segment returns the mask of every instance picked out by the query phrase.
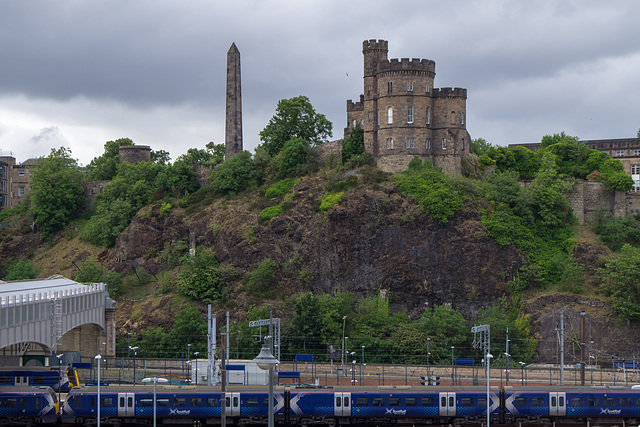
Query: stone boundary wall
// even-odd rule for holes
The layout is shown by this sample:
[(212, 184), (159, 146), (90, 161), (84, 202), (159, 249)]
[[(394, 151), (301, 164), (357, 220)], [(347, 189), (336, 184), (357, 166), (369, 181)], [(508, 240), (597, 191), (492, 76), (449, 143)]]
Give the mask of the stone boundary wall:
[(326, 162), (332, 154), (333, 154), (336, 161), (342, 156), (343, 139), (338, 139), (340, 140), (336, 140), (323, 143), (315, 147), (316, 152), (318, 156), (318, 160), (322, 163)]
[(593, 221), (597, 212), (602, 210), (607, 214), (617, 217), (622, 217), (629, 214), (635, 214), (640, 212), (640, 193), (626, 193), (622, 191), (614, 191), (606, 189), (603, 183), (586, 181), (578, 181), (573, 186), (572, 190), (567, 193), (570, 205), (574, 213), (580, 224)]
[(93, 210), (95, 207), (95, 199), (98, 194), (102, 192), (105, 186), (112, 182), (109, 180), (104, 181), (93, 181), (83, 182), (82, 184), (84, 191), (85, 206), (90, 210)]

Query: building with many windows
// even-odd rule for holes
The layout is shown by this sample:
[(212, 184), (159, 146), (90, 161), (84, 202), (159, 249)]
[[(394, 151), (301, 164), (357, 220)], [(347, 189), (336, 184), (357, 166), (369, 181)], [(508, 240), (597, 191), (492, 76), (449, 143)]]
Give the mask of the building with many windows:
[(461, 158), (469, 152), (470, 137), (466, 129), (466, 108), (467, 90), (460, 88), (434, 88), (435, 61), (415, 58), (388, 59), (388, 42), (384, 40), (369, 40), (363, 42), (364, 67), (364, 92), (358, 102), (347, 100), (347, 123), (345, 138), (358, 123), (364, 131), (365, 149), (373, 155), (380, 169), (390, 172), (406, 170), (410, 161), (415, 157), (430, 161), (448, 174), (462, 175)]
[(29, 194), (30, 171), (30, 167), (35, 164), (35, 159), (29, 159), (21, 164), (16, 163), (16, 159), (12, 156), (0, 156), (0, 210), (14, 207), (22, 201), (25, 196)]

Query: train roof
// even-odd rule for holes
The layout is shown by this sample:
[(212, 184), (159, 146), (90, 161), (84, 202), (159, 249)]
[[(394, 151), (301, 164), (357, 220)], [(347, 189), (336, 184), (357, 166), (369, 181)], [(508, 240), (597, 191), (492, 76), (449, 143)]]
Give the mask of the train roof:
[(48, 386), (25, 386), (19, 385), (21, 386), (0, 386), (0, 393), (7, 393), (5, 394), (14, 393), (28, 393), (49, 392), (53, 392), (52, 388)]

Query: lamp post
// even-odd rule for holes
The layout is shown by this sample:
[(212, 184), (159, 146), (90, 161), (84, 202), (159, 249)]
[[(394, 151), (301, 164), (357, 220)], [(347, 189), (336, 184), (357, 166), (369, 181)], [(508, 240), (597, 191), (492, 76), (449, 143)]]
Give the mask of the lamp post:
[(97, 427), (100, 427), (100, 411), (101, 413), (100, 402), (101, 398), (100, 393), (101, 382), (100, 375), (100, 363), (102, 356), (99, 354), (95, 356), (95, 360), (97, 360), (97, 367), (98, 371), (97, 376), (97, 417), (96, 415), (97, 421)]
[(198, 358), (199, 352), (194, 352), (195, 360), (195, 385), (197, 385), (198, 381)]
[(521, 384), (523, 385), (525, 384), (524, 379), (524, 369), (525, 363), (521, 361), (519, 363), (521, 367)]
[(135, 347), (129, 347), (130, 350), (134, 352), (134, 369), (133, 382), (135, 386), (136, 384), (136, 360), (137, 350), (140, 348), (137, 346), (133, 346)]
[(504, 353), (504, 354), (506, 358), (506, 385), (508, 385), (509, 379), (509, 362), (510, 354), (507, 352)]
[(127, 333), (127, 344), (128, 348), (127, 357), (127, 366), (130, 367), (130, 348), (131, 350), (130, 341), (131, 333)]
[[(356, 365), (356, 361), (355, 358), (352, 362), (352, 377), (351, 384), (354, 385), (355, 385), (356, 381), (355, 376)], [(353, 357), (353, 354), (352, 355)]]
[(451, 365), (452, 369), (451, 373), (452, 379), (452, 386), (456, 385), (455, 384), (454, 367), (454, 346), (451, 346)]
[(62, 401), (61, 400), (61, 390), (62, 382), (61, 363), (61, 358), (62, 358), (64, 354), (55, 355), (58, 360), (59, 368), (59, 372), (58, 391), (58, 402)]
[(156, 383), (160, 382), (161, 383), (166, 383), (169, 381), (168, 380), (164, 378), (152, 377), (148, 377), (141, 380), (143, 381), (141, 382), (146, 383), (153, 382), (153, 427), (156, 427), (157, 417), (157, 412)]
[(490, 360), (494, 357), (489, 353), (488, 352), (485, 358), (486, 362), (486, 372), (487, 370), (486, 379), (486, 391), (487, 411), (487, 422), (485, 426), (490, 427)]
[(430, 338), (427, 338), (427, 376), (430, 377), (430, 361), (429, 363), (430, 353), (429, 346), (430, 342)]
[(270, 340), (273, 338), (269, 337), (265, 337), (265, 340), (258, 356), (252, 361), (257, 364), (260, 369), (269, 371), (269, 392), (268, 396), (269, 400), (268, 413), (268, 427), (274, 427), (273, 398), (273, 371), (275, 367), (279, 362), (273, 355), (271, 351)]
[(187, 345), (187, 360), (190, 360), (190, 349), (191, 345), (189, 342)]
[(363, 345), (361, 346), (362, 350), (361, 364), (360, 375), (360, 382), (362, 386), (363, 384), (363, 372), (364, 366), (366, 366), (364, 362), (364, 354), (365, 346)]
[(344, 376), (344, 365), (345, 345), (345, 330), (347, 315), (343, 316), (343, 323), (342, 340), (341, 365), (341, 369)]

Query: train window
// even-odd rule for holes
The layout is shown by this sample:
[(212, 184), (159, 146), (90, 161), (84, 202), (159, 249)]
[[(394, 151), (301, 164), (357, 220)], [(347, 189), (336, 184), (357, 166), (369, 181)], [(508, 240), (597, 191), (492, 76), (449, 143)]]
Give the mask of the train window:
[(544, 399), (540, 397), (532, 397), (531, 400), (531, 406), (534, 407), (538, 407), (545, 406), (544, 403)]
[(7, 375), (0, 375), (0, 384), (13, 384), (14, 382), (13, 378)]
[(262, 399), (262, 405), (260, 406), (268, 407), (269, 405), (269, 401), (268, 397)]
[(556, 400), (557, 400), (556, 396), (552, 396), (551, 399), (551, 405), (552, 407), (556, 407), (557, 405)]
[(218, 398), (207, 398), (206, 401), (206, 406), (209, 407), (216, 407), (220, 406), (220, 403)]
[(356, 406), (363, 407), (369, 406), (368, 405), (368, 398), (357, 397), (359, 398), (356, 399)]
[(20, 405), (21, 407), (25, 407), (26, 405), (26, 398), (21, 398), (20, 401)]
[(149, 398), (141, 398), (139, 402), (141, 407), (152, 407), (153, 405), (153, 399)]
[(600, 406), (599, 402), (599, 398), (592, 397), (588, 397), (590, 398), (587, 398), (587, 406)]
[(406, 397), (405, 400), (405, 406), (417, 406), (417, 398), (413, 397)]
[(165, 398), (160, 398), (162, 399), (157, 399), (156, 403), (157, 407), (169, 407), (169, 399)]
[(558, 402), (560, 407), (564, 407), (565, 405), (565, 400), (564, 395), (563, 397), (562, 395), (558, 397)]
[(101, 407), (113, 407), (113, 399), (109, 397), (106, 398), (102, 397), (100, 399), (100, 403)]
[(441, 396), (441, 401), (440, 405), (441, 407), (445, 407), (447, 406), (446, 397), (447, 396), (443, 396), (442, 398)]
[(486, 408), (487, 404), (487, 400), (486, 397), (479, 397), (478, 400), (478, 406), (481, 407)]
[(341, 397), (337, 397), (336, 400), (336, 407), (341, 407), (342, 405), (342, 399)]
[(45, 379), (44, 376), (37, 375), (39, 376), (33, 376), (33, 384), (43, 384), (45, 383)]
[(95, 407), (96, 405), (96, 399), (95, 397), (91, 397), (90, 400), (90, 405), (91, 407)]
[(434, 399), (431, 397), (422, 397), (421, 400), (421, 406), (434, 406)]
[(186, 399), (183, 397), (174, 397), (173, 400), (173, 406), (176, 407), (182, 407), (186, 406)]
[(380, 397), (375, 397), (372, 402), (372, 406), (385, 406), (385, 399)]
[(390, 397), (389, 400), (389, 406), (400, 406), (400, 398), (396, 397)]
[(231, 407), (231, 401), (230, 397), (225, 397), (225, 406), (227, 407)]
[(36, 399), (36, 408), (41, 408), (42, 404), (42, 401), (40, 396), (37, 396)]
[(257, 407), (258, 405), (258, 398), (247, 398), (246, 401), (246, 406), (249, 407)]
[(349, 397), (347, 396), (345, 396), (344, 399), (344, 407), (349, 407), (350, 405), (349, 401)]
[(628, 407), (632, 406), (632, 399), (630, 398), (621, 397), (620, 400), (620, 406)]
[(615, 406), (615, 398), (611, 397), (605, 397), (603, 400), (603, 406), (607, 407), (614, 406)]
[(583, 406), (583, 399), (580, 397), (575, 397), (571, 398), (571, 406), (573, 406), (578, 407)]
[(527, 398), (525, 397), (520, 396), (514, 399), (514, 404), (517, 406), (526, 406), (527, 404)]
[(200, 398), (190, 398), (189, 401), (189, 406), (194, 407), (200, 407), (202, 404), (202, 399)]
[(635, 406), (640, 406), (640, 398), (636, 398), (636, 402)]
[(455, 401), (454, 397), (449, 397), (449, 407), (454, 407), (455, 405)]
[(4, 402), (4, 407), (17, 407), (17, 399), (15, 398), (6, 398)]
[[(82, 400), (81, 396), (75, 396), (75, 407), (76, 409), (80, 409), (81, 407)], [(124, 399), (121, 399), (122, 404), (124, 401)]]
[(473, 398), (469, 397), (461, 397), (460, 400), (460, 406), (467, 407), (474, 406)]

